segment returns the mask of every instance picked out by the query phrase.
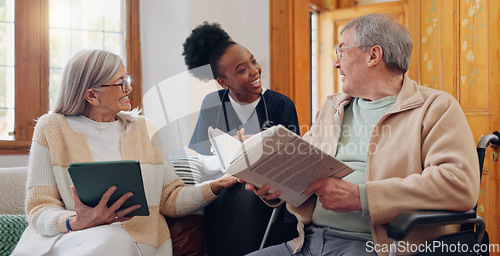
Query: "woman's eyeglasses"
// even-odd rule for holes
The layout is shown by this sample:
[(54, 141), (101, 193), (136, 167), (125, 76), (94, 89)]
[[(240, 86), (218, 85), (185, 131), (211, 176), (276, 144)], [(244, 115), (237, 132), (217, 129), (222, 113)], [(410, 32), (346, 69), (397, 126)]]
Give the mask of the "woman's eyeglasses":
[(121, 83), (113, 84), (102, 85), (98, 87), (118, 86), (120, 86), (122, 88), (122, 92), (126, 92), (131, 90), (131, 77), (126, 75)]

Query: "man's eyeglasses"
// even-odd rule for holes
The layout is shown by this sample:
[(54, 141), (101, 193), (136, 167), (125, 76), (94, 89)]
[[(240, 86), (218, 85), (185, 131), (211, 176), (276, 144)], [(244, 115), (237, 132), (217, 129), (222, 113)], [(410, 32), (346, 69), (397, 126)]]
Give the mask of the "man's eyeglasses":
[(129, 76), (125, 76), (122, 82), (118, 84), (111, 84), (98, 86), (101, 87), (116, 86), (120, 86), (122, 88), (122, 92), (126, 92), (131, 90), (131, 77)]
[(343, 47), (335, 48), (336, 55), (339, 60), (341, 59), (344, 53), (344, 50), (347, 49), (356, 47), (369, 46), (369, 45), (364, 44), (362, 45), (356, 45)]

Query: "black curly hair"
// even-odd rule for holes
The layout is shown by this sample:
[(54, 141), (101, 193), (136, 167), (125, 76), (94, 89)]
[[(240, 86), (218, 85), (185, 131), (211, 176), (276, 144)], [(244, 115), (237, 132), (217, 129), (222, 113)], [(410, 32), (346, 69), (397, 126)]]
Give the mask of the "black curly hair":
[(229, 46), (236, 44), (218, 23), (213, 23), (211, 24), (205, 21), (204, 23), (199, 25), (194, 29), (192, 31), (190, 36), (185, 41), (183, 45), (184, 50), (183, 54), (186, 65), (192, 74), (199, 79), (206, 81), (212, 79), (212, 74), (204, 72), (193, 72), (193, 69), (208, 64), (210, 64), (213, 74), (213, 78), (217, 79), (222, 76), (218, 62), (220, 58), (225, 52)]

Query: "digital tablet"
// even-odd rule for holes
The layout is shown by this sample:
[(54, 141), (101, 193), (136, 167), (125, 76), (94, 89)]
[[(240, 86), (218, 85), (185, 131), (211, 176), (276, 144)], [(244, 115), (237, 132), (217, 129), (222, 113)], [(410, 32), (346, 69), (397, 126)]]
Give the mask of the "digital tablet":
[(119, 210), (138, 204), (142, 206), (138, 209), (126, 215), (127, 217), (136, 216), (148, 216), (149, 212), (147, 203), (139, 161), (128, 161), (91, 162), (90, 162), (76, 163), (70, 163), (69, 172), (75, 188), (82, 203), (90, 207), (95, 207), (100, 201), (103, 194), (113, 185), (117, 186), (117, 190), (112, 194), (110, 199), (107, 204), (109, 207), (123, 195), (128, 192), (135, 194), (130, 198), (126, 200)]

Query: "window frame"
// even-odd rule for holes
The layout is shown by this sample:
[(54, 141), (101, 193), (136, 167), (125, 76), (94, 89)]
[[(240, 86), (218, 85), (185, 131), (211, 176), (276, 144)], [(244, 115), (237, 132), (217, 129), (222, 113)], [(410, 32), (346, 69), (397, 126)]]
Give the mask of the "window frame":
[[(49, 0), (15, 0), (15, 123), (14, 130), (16, 139), (12, 141), (0, 140), (0, 155), (19, 154), (28, 154), (37, 118), (49, 111), (49, 4)], [(134, 89), (131, 94), (131, 104), (133, 108), (142, 106), (142, 77), (140, 43), (139, 13), (139, 0), (125, 0), (126, 6), (126, 37), (127, 71), (133, 78), (133, 85)]]

